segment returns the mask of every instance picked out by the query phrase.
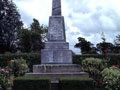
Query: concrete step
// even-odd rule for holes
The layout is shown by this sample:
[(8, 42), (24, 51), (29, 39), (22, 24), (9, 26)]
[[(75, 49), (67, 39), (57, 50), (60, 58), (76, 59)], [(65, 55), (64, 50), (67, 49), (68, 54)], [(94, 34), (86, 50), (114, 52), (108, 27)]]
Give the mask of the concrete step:
[(55, 73), (68, 72), (74, 72), (72, 73), (77, 72), (81, 72), (80, 66), (75, 64), (43, 64), (39, 65), (34, 65), (33, 68), (33, 73)]
[(88, 73), (84, 72), (73, 72), (75, 73), (71, 72), (73, 73), (69, 72), (65, 72), (67, 73), (27, 73), (26, 76), (34, 76), (47, 77), (51, 79), (51, 82), (55, 82), (59, 81), (60, 78), (74, 78), (85, 77), (89, 77)]

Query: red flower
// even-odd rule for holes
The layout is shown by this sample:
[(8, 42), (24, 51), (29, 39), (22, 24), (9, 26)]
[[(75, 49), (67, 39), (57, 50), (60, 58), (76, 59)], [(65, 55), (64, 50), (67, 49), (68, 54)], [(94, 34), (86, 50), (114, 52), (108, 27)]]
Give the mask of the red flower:
[(8, 61), (8, 65), (9, 65), (13, 62), (10, 61)]
[(112, 65), (112, 67), (116, 67), (116, 65)]
[(99, 80), (99, 83), (102, 84), (103, 82), (103, 80)]
[(109, 52), (105, 49), (104, 52), (105, 53)]
[(118, 67), (119, 69), (120, 65), (112, 65), (112, 67)]

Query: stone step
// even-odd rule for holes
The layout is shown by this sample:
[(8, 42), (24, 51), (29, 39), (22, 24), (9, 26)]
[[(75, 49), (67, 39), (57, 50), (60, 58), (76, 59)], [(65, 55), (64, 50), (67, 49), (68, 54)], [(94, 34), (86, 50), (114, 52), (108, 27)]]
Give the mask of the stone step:
[(33, 68), (33, 73), (55, 73), (68, 72), (74, 72), (72, 73), (77, 72), (81, 72), (80, 66), (75, 64), (43, 64), (39, 65), (34, 65)]
[(75, 73), (71, 72), (73, 73), (65, 72), (67, 73), (27, 73), (26, 76), (34, 76), (47, 77), (51, 79), (51, 82), (55, 82), (59, 81), (60, 78), (74, 78), (85, 77), (89, 77), (88, 73), (84, 72), (73, 72)]

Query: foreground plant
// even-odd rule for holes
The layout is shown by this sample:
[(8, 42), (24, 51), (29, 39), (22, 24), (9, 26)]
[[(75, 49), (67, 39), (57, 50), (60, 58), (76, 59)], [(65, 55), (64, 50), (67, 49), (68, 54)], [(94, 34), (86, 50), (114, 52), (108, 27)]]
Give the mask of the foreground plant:
[(9, 65), (8, 66), (11, 73), (14, 74), (15, 77), (22, 76), (27, 72), (29, 71), (29, 70), (26, 60), (22, 58), (18, 59), (16, 59), (9, 61)]
[(103, 86), (108, 90), (120, 90), (120, 69), (116, 67), (109, 67), (111, 68), (106, 68), (101, 72), (103, 79)]
[(7, 90), (8, 84), (9, 86), (8, 80), (9, 82), (9, 71), (8, 70), (4, 68), (0, 68), (0, 86), (2, 89), (3, 90)]
[(98, 81), (101, 75), (101, 71), (105, 68), (107, 67), (107, 63), (103, 60), (98, 58), (87, 58), (83, 60), (82, 63), (82, 67), (83, 71), (88, 72), (90, 76), (90, 77), (94, 78), (96, 81), (98, 78)]
[(98, 58), (94, 58), (90, 57), (92, 58), (87, 58), (82, 61), (82, 67), (83, 71), (87, 72), (88, 74), (89, 72), (89, 76), (94, 79), (95, 83), (95, 87), (99, 88), (100, 87), (101, 87), (102, 80), (101, 79), (101, 71), (105, 68), (107, 67), (107, 63), (103, 60)]

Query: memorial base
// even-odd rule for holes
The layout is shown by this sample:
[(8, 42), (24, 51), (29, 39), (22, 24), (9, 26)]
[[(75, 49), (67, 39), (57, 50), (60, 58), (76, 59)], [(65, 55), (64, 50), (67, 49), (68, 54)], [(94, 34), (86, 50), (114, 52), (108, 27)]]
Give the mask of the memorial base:
[(72, 51), (70, 50), (66, 50), (62, 49), (64, 50), (60, 49), (43, 49), (41, 52), (41, 64), (72, 64)]

